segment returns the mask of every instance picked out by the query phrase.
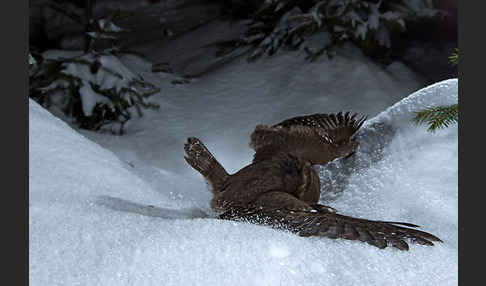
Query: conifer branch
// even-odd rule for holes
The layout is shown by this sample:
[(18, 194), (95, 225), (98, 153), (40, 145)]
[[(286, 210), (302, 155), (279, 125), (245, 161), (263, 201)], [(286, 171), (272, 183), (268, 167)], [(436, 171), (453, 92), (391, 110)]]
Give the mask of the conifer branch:
[(452, 104), (454, 105), (446, 106), (432, 107), (416, 112), (415, 113), (415, 117), (413, 118), (413, 122), (418, 125), (424, 123), (428, 125), (428, 131), (433, 132), (439, 129), (445, 128), (453, 124), (458, 122), (459, 114), (458, 108), (458, 104)]
[[(238, 40), (234, 41), (230, 49), (234, 50), (242, 46), (252, 46), (254, 50), (248, 60), (253, 60), (265, 55), (271, 56), (282, 48), (297, 50), (303, 47), (310, 47), (306, 41), (321, 31), (329, 36), (329, 40), (323, 45), (334, 47), (350, 40), (357, 45), (367, 54), (372, 54), (382, 49), (389, 50), (392, 46), (392, 37), (406, 31), (409, 24), (426, 19), (442, 19), (446, 12), (435, 8), (434, 2), (426, 0), (413, 1), (414, 5), (405, 0), (384, 1), (368, 0), (273, 0), (271, 1), (262, 1), (258, 10), (252, 15), (247, 30)], [(322, 52), (316, 53), (308, 58), (315, 60), (327, 49), (322, 47), (315, 47)], [(228, 51), (228, 46), (223, 46), (221, 50)]]
[(457, 47), (452, 54), (452, 55), (448, 57), (450, 63), (455, 66), (456, 65), (458, 64), (459, 54), (459, 50)]

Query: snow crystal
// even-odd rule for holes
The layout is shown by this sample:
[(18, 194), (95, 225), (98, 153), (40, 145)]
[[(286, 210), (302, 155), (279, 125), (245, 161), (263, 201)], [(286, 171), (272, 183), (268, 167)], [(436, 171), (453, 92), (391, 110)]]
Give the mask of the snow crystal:
[(272, 243), (270, 246), (269, 252), (272, 257), (281, 258), (289, 257), (290, 253), (288, 249), (285, 245), (281, 245), (275, 244)]

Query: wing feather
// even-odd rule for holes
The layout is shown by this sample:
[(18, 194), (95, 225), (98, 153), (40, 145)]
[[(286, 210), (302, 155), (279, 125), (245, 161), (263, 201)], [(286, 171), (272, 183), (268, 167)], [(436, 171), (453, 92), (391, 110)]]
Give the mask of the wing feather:
[[(341, 238), (351, 240), (359, 240), (381, 249), (390, 246), (402, 250), (409, 250), (408, 242), (431, 246), (436, 242), (442, 242), (438, 237), (426, 232), (397, 225), (391, 222), (367, 220), (338, 214), (327, 207), (323, 206), (315, 208), (286, 193), (275, 191), (263, 195), (249, 206), (235, 207), (219, 216), (223, 219), (242, 220), (289, 230), (302, 236), (321, 236), (333, 239)], [(403, 225), (407, 223), (397, 223)]]
[(315, 164), (326, 164), (335, 159), (352, 155), (359, 144), (352, 139), (366, 120), (366, 116), (358, 117), (357, 113), (344, 112), (340, 112), (336, 114), (314, 114), (290, 118), (283, 121), (272, 126), (261, 125), (257, 125), (251, 136), (250, 145), (255, 151), (254, 162), (260, 161), (270, 157), (279, 152), (286, 152), (294, 154), (305, 160), (311, 161)]
[(352, 114), (349, 112), (344, 113), (340, 112), (336, 114), (326, 114), (320, 113), (302, 116), (292, 117), (274, 125), (271, 127), (278, 127), (288, 129), (293, 126), (304, 126), (312, 128), (320, 135), (326, 133), (330, 137), (331, 141), (337, 143), (348, 140), (357, 132), (366, 120), (366, 116), (363, 116), (356, 120), (357, 113)]

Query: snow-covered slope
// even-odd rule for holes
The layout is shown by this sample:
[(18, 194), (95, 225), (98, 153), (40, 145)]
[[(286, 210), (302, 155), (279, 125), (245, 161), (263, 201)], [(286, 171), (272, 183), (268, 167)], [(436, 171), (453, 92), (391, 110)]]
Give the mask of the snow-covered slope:
[(248, 147), (249, 135), (257, 124), (272, 124), (289, 117), (303, 114), (344, 111), (348, 110), (374, 116), (422, 86), (418, 77), (399, 61), (384, 68), (368, 59), (355, 47), (347, 46), (332, 60), (322, 57), (312, 64), (305, 60), (303, 52), (283, 52), (276, 57), (265, 58), (253, 63), (247, 63), (245, 58), (238, 59), (185, 85), (170, 85), (170, 75), (150, 73), (150, 63), (131, 56), (124, 57), (122, 61), (149, 81), (161, 88), (161, 93), (150, 98), (161, 106), (159, 111), (146, 111), (143, 118), (135, 118), (126, 124), (126, 134), (122, 138), (81, 131), (86, 136), (115, 153), (121, 159), (135, 165), (135, 172), (158, 191), (167, 193), (167, 183), (178, 195), (207, 205), (208, 194), (193, 191), (199, 186), (190, 185), (185, 178), (200, 176), (187, 165), (183, 158), (183, 144), (188, 136), (200, 137), (230, 173), (251, 162), (253, 151)]
[[(359, 111), (360, 104), (348, 99), (332, 102), (300, 89), (299, 85), (275, 86), (283, 96), (276, 99), (267, 89), (256, 95), (252, 87), (264, 84), (268, 77), (254, 83), (255, 77), (237, 94), (226, 94), (225, 84), (209, 86), (203, 81), (193, 83), (201, 93), (200, 100), (189, 92), (197, 90), (188, 86), (167, 87), (166, 92), (175, 91), (177, 96), (160, 97), (160, 101), (166, 100), (159, 113), (152, 113), (130, 126), (132, 134), (122, 138), (88, 134), (105, 146), (110, 146), (117, 156), (82, 136), (33, 102), (29, 101), (29, 233), (30, 285), (456, 285), (458, 281), (457, 142), (457, 125), (431, 135), (423, 127), (410, 124), (411, 112), (429, 105), (457, 103), (457, 80), (448, 80), (420, 90), (377, 115), (362, 128), (362, 144), (356, 155), (355, 172), (347, 180), (347, 188), (339, 195), (325, 202), (338, 209), (342, 213), (366, 218), (413, 222), (443, 239), (445, 243), (430, 247), (412, 245), (408, 253), (389, 248), (381, 250), (360, 242), (319, 238), (305, 238), (260, 226), (216, 220), (190, 208), (207, 206), (210, 197), (201, 177), (182, 163), (182, 143), (188, 135), (201, 137), (229, 170), (239, 169), (251, 159), (251, 152), (247, 146), (248, 135), (256, 123), (271, 123), (285, 116), (314, 112), (330, 112), (349, 101), (351, 110)], [(379, 126), (389, 127), (392, 132), (381, 133)], [(222, 80), (234, 79), (237, 75), (228, 73)], [(237, 85), (244, 87), (246, 83), (241, 78)], [(383, 100), (375, 104), (384, 109)], [(290, 76), (289, 82), (296, 82), (296, 77)], [(133, 167), (121, 160), (131, 161)]]

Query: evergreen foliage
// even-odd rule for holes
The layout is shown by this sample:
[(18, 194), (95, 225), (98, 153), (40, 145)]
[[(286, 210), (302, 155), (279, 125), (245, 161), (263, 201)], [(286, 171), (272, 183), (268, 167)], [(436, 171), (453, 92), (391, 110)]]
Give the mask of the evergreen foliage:
[(425, 109), (415, 113), (413, 120), (416, 124), (422, 124), (424, 123), (428, 125), (428, 131), (433, 132), (439, 129), (445, 128), (453, 124), (458, 122), (459, 117), (458, 104), (453, 104), (455, 105), (445, 106), (433, 107)]
[(454, 64), (454, 66), (458, 64), (459, 56), (459, 49), (456, 48), (454, 52), (453, 52), (451, 56), (449, 56), (449, 61), (453, 66)]
[[(415, 117), (412, 119), (414, 123), (419, 124), (424, 124), (424, 123), (428, 125), (428, 131), (433, 132), (439, 129), (445, 128), (455, 123), (458, 123), (459, 115), (458, 104), (452, 104), (454, 105), (446, 106), (432, 107), (416, 112), (415, 113)], [(459, 57), (459, 50), (455, 49), (453, 53), (449, 58), (450, 63), (457, 66)]]
[(104, 126), (114, 127), (114, 122), (119, 124), (118, 134), (123, 134), (123, 126), (131, 117), (130, 109), (133, 107), (141, 117), (143, 108), (158, 108), (157, 104), (146, 101), (150, 96), (160, 91), (159, 89), (139, 76), (131, 75), (129, 73), (121, 74), (101, 64), (101, 62), (115, 64), (121, 64), (113, 55), (105, 54), (88, 54), (80, 57), (70, 58), (46, 59), (33, 70), (30, 79), (30, 97), (46, 108), (54, 107), (60, 110), (69, 118), (73, 118), (80, 128), (99, 131)]
[[(118, 58), (121, 55), (116, 45), (116, 34), (124, 30), (111, 23), (111, 19), (100, 19), (97, 25), (93, 25), (96, 29), (87, 33), (92, 39), (87, 53), (66, 57), (45, 57), (35, 65), (31, 65), (29, 70), (30, 90), (29, 96), (45, 107), (59, 111), (72, 120), (81, 128), (98, 131), (107, 126), (114, 133), (113, 126), (119, 126), (117, 133), (122, 135), (124, 125), (132, 116), (131, 110), (135, 110), (142, 117), (142, 109), (157, 109), (158, 105), (147, 100), (151, 96), (161, 90), (129, 70)], [(111, 47), (97, 53), (93, 48), (98, 40), (110, 39)]]
[[(289, 0), (268, 0), (263, 2), (250, 21), (248, 31), (238, 40), (234, 44), (235, 48), (244, 45), (251, 45), (255, 48), (249, 59), (255, 59), (265, 54), (271, 55), (281, 48), (297, 49), (303, 46), (309, 55), (308, 59), (314, 59), (323, 54), (332, 55), (334, 47), (346, 41), (353, 41), (367, 53), (377, 49), (390, 49), (392, 44), (392, 34), (406, 31), (407, 23), (438, 17), (443, 17), (445, 13), (434, 8), (432, 1), (428, 0), (336, 0), (305, 0), (301, 1)], [(309, 37), (321, 32), (328, 33), (329, 41), (320, 48), (314, 50), (304, 44)]]

